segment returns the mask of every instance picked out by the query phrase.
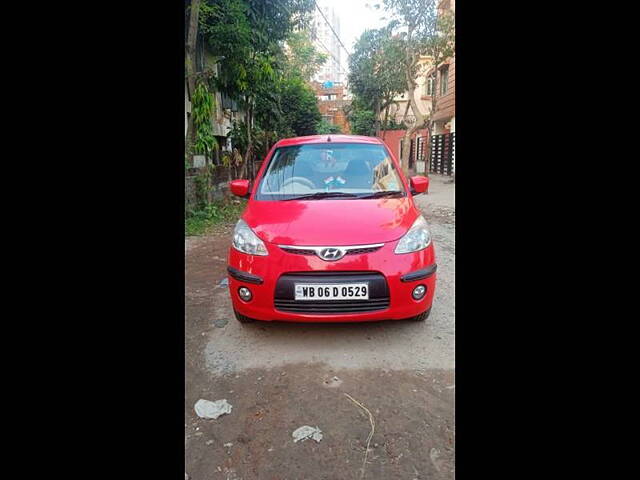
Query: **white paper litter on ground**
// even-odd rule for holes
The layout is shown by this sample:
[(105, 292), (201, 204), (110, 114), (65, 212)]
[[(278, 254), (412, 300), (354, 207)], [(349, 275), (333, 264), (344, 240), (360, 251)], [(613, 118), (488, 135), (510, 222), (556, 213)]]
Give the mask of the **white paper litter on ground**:
[(293, 432), (292, 435), (294, 439), (294, 443), (305, 440), (308, 438), (312, 438), (314, 440), (319, 443), (322, 439), (323, 435), (320, 429), (316, 426), (315, 428), (310, 426), (304, 426), (300, 427)]
[(196, 402), (194, 409), (197, 415), (202, 418), (212, 419), (216, 419), (223, 414), (227, 414), (231, 413), (232, 405), (228, 403), (226, 399), (218, 400), (214, 402), (202, 399), (201, 399)]

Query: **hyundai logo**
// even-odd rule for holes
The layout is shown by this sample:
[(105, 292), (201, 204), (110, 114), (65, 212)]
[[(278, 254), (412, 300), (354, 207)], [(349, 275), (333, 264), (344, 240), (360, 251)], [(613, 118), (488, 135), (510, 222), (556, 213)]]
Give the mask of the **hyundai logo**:
[(318, 252), (318, 256), (324, 260), (329, 261), (335, 261), (340, 259), (346, 254), (346, 250), (344, 249), (333, 247), (329, 247), (323, 249)]

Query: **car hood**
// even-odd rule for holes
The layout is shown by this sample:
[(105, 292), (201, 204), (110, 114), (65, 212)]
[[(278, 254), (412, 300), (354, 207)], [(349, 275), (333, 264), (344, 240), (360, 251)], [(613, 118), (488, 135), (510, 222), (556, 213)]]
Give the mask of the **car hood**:
[(256, 234), (263, 240), (271, 243), (302, 246), (355, 245), (388, 242), (399, 238), (406, 233), (419, 214), (409, 197), (402, 198), (321, 200), (277, 201), (250, 201), (243, 218)]

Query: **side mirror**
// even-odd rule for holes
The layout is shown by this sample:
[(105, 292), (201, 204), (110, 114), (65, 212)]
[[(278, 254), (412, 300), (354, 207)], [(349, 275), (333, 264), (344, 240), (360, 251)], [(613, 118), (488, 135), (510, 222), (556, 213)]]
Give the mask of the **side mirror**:
[(230, 182), (230, 189), (233, 194), (240, 197), (248, 198), (250, 191), (250, 184), (249, 180), (243, 179), (238, 180), (234, 180)]
[(428, 177), (420, 176), (414, 176), (410, 178), (411, 194), (416, 195), (422, 193), (427, 193), (428, 191), (429, 181)]

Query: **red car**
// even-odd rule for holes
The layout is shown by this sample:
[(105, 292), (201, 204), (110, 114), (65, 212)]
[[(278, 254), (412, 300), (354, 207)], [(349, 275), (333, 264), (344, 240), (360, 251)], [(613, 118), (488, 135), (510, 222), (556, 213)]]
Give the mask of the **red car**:
[(434, 295), (436, 275), (435, 253), (427, 223), (414, 203), (413, 196), (428, 191), (428, 178), (417, 176), (406, 180), (395, 158), (378, 138), (344, 135), (317, 135), (280, 140), (270, 150), (252, 186), (248, 180), (234, 180), (229, 185), (235, 195), (249, 199), (247, 207), (236, 226), (228, 258), (229, 288), (236, 317), (239, 321), (350, 322), (407, 319), (422, 321), (429, 315)]

